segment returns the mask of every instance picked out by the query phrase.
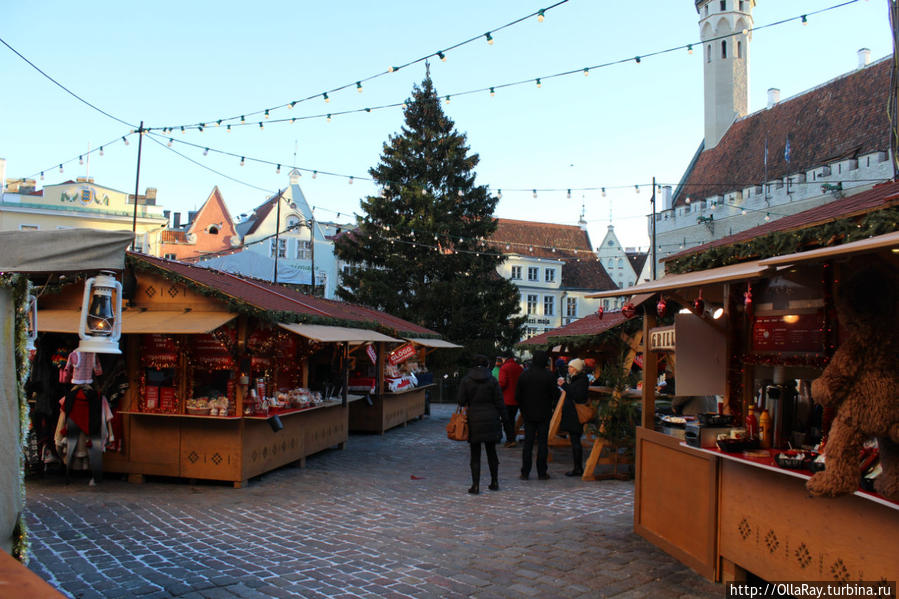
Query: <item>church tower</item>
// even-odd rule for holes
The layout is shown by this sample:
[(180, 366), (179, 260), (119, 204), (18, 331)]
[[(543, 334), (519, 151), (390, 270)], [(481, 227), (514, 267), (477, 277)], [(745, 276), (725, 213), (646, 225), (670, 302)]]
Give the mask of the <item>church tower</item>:
[(735, 120), (748, 113), (749, 76), (749, 48), (753, 23), (752, 10), (756, 4), (755, 0), (695, 0), (695, 6), (699, 15), (700, 37), (703, 45), (702, 56), (704, 72), (705, 150), (715, 147)]

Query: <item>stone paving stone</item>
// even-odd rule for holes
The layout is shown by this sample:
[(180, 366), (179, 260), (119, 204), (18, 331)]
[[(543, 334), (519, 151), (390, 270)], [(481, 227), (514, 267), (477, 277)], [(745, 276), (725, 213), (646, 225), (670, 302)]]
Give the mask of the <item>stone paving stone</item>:
[[(242, 490), (220, 483), (199, 481), (195, 483), (152, 477), (143, 485), (133, 485), (111, 474), (93, 489), (80, 479), (68, 486), (54, 475), (27, 481), (26, 515), (32, 542), (31, 569), (69, 597), (213, 599), (276, 597), (477, 598), (638, 596), (720, 598), (724, 587), (706, 581), (633, 533), (633, 483), (625, 481), (586, 482), (561, 476), (572, 460), (566, 448), (553, 450), (549, 481), (519, 481), (520, 448), (500, 451), (500, 491), (469, 496), (468, 445), (447, 441), (444, 428), (453, 406), (434, 404), (430, 416), (382, 435), (352, 435), (344, 450), (331, 449), (309, 458), (305, 468), (287, 467), (251, 480)], [(482, 486), (487, 484), (486, 466), (482, 469)]]

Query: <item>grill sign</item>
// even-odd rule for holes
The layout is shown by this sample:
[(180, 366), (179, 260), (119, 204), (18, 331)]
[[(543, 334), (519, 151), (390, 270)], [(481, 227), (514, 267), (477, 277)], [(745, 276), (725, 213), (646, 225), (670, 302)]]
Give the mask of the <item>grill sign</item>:
[(650, 330), (650, 338), (649, 347), (650, 351), (675, 350), (675, 328), (672, 326), (668, 327), (658, 328)]

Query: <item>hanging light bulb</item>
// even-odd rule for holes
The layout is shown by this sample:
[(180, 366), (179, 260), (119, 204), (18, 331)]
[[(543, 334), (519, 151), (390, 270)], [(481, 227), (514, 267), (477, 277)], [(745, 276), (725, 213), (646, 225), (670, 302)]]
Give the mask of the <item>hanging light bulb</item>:
[(589, 76), (589, 73), (590, 69), (588, 68), (584, 68), (583, 71), (585, 77)]
[(172, 147), (173, 143), (173, 139), (171, 138), (168, 139), (167, 145), (168, 147)]
[(640, 190), (639, 185), (635, 185), (635, 189), (637, 194), (641, 193), (640, 192)]
[(185, 128), (186, 127), (182, 126), (180, 128), (182, 134), (186, 133), (185, 132)]
[(263, 122), (260, 121), (258, 124), (260, 129), (261, 130), (265, 129), (264, 128)]
[(279, 164), (277, 164), (276, 169), (276, 174), (280, 174), (281, 169), (281, 165)]
[(801, 15), (801, 22), (804, 26), (807, 25), (807, 15)]
[(463, 191), (461, 189), (459, 190), (458, 190), (457, 194), (459, 197), (463, 197), (464, 195)]
[(606, 188), (604, 187), (602, 187), (601, 190), (602, 197), (606, 197)]
[(330, 102), (330, 99), (327, 92), (324, 92), (322, 95), (325, 102), (328, 103)]
[(245, 164), (245, 158), (243, 157), (241, 157), (240, 164), (240, 166), (244, 166)]
[(41, 171), (40, 176), (40, 180), (44, 181), (43, 180), (45, 179), (44, 172), (45, 171)]
[(493, 97), (495, 96), (495, 91), (494, 87), (490, 87), (489, 90), (489, 92), (492, 98)]
[(123, 136), (122, 139), (124, 143), (125, 146), (129, 145), (129, 142), (126, 137)]
[(745, 36), (748, 34), (749, 30), (747, 28), (743, 28), (741, 33)]
[(223, 119), (218, 119), (216, 122), (216, 126), (221, 126), (222, 120)]
[(362, 86), (360, 81), (357, 81), (356, 84), (356, 89), (358, 93), (362, 93)]
[(741, 215), (746, 215), (747, 213), (746, 209), (745, 208), (741, 210)]
[(497, 197), (498, 199), (502, 199), (502, 191), (500, 188), (497, 193)]
[(208, 155), (209, 149), (207, 146), (204, 150), (203, 155), (206, 156)]
[(693, 53), (693, 51), (692, 44), (688, 44), (687, 47), (688, 54), (692, 55)]
[(451, 100), (451, 96), (449, 95), (448, 94), (445, 98), (445, 102), (448, 104), (449, 104)]
[(691, 198), (689, 196), (685, 199), (685, 202), (688, 206), (691, 202)]
[(327, 122), (331, 122), (331, 114), (327, 114), (326, 118)]
[(59, 172), (62, 173), (63, 173), (63, 166), (60, 162), (59, 167)]
[(297, 102), (295, 101), (293, 101), (289, 103), (288, 107), (289, 109), (293, 109)]
[(79, 164), (82, 165), (84, 164), (83, 156), (81, 155), (79, 155)]
[(438, 51), (437, 54), (438, 58), (443, 62), (446, 62), (447, 59), (446, 56), (443, 51)]
[(199, 132), (201, 133), (204, 131), (205, 123), (201, 123), (198, 128)]
[(350, 176), (348, 181), (350, 185), (352, 185), (354, 181), (354, 177), (352, 176)]
[(104, 156), (104, 150), (103, 146), (100, 146), (99, 151), (99, 156)]
[(244, 123), (245, 121), (245, 116), (243, 115), (241, 115), (240, 120), (241, 123)]
[(264, 113), (264, 118), (268, 119), (269, 117), (270, 119), (270, 114), (269, 109), (266, 109)]
[(641, 63), (641, 57), (636, 55), (634, 59), (637, 64)]
[(493, 38), (490, 32), (487, 32), (485, 35), (486, 40), (488, 44), (489, 45), (493, 45)]
[(226, 128), (226, 132), (229, 133), (231, 132), (231, 126), (229, 123)]
[(405, 101), (401, 104), (402, 109), (405, 110), (409, 107)]
[(541, 79), (539, 78), (537, 78), (536, 81), (536, 85), (538, 88), (542, 87)]
[(537, 198), (537, 192), (535, 188), (534, 190), (533, 188), (532, 193), (533, 198)]
[(313, 170), (312, 178), (315, 179), (317, 178), (317, 171), (315, 170)]
[(571, 191), (569, 188), (567, 191), (567, 199), (571, 199)]
[(538, 22), (542, 23), (544, 20), (544, 13), (545, 9), (540, 9), (537, 14), (537, 18)]

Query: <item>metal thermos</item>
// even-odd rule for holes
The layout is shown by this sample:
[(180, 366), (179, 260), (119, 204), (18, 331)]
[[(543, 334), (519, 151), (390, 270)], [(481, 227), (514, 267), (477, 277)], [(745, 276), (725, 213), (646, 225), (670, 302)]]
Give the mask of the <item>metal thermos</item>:
[(771, 448), (787, 448), (793, 426), (794, 400), (793, 392), (789, 387), (782, 385), (768, 385), (765, 390), (766, 401), (765, 406), (770, 414), (771, 422)]

